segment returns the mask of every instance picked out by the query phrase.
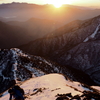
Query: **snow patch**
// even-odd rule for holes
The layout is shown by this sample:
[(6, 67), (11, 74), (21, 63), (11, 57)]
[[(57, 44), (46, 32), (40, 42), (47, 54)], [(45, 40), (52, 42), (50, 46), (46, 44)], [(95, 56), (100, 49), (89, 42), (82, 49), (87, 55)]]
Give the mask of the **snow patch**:
[(91, 87), (97, 90), (100, 91), (100, 87), (98, 86), (93, 86)]
[(99, 24), (93, 34), (92, 34), (86, 38), (83, 42), (86, 42), (90, 40), (88, 39), (93, 39), (97, 33), (99, 29), (100, 25), (100, 24)]
[[(84, 90), (88, 91), (92, 91), (82, 86), (80, 83), (76, 82), (72, 82), (68, 80), (66, 80), (64, 76), (60, 74), (47, 74), (49, 75), (40, 76), (42, 77), (33, 78), (29, 80), (28, 80), (21, 85), (21, 86), (25, 91), (26, 96), (27, 94), (27, 98), (24, 100), (56, 100), (56, 95), (59, 94), (63, 94), (70, 93), (74, 96), (77, 95), (81, 95)], [(7, 100), (9, 97), (9, 95), (7, 94), (1, 98), (0, 99), (1, 100)]]

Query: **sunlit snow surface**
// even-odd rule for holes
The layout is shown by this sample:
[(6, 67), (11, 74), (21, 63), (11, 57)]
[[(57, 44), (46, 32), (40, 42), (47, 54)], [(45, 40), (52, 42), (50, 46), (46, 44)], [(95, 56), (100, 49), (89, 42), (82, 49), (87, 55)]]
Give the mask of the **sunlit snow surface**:
[[(33, 78), (24, 82), (21, 86), (24, 90), (26, 95), (27, 95), (27, 98), (24, 100), (54, 100), (58, 97), (56, 97), (57, 94), (72, 93), (73, 96), (78, 94), (81, 95), (84, 90), (88, 91), (92, 91), (87, 88), (83, 87), (80, 83), (76, 82), (72, 82), (68, 80), (65, 79), (63, 75), (57, 74), (47, 74), (49, 75), (45, 75), (40, 77)], [(1, 100), (9, 100), (9, 95), (8, 93), (4, 93), (6, 94), (1, 98), (0, 99)]]

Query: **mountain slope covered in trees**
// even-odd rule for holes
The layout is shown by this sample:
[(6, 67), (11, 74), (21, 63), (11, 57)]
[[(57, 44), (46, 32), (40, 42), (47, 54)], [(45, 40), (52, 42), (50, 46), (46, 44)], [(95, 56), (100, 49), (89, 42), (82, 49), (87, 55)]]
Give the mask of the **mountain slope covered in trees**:
[(100, 65), (99, 67), (100, 62), (98, 56), (99, 56), (100, 48), (99, 50), (100, 32), (100, 16), (98, 16), (87, 20), (81, 21), (80, 20), (74, 21), (58, 29), (45, 37), (29, 43), (20, 47), (18, 47), (25, 51), (31, 54), (32, 54), (45, 57), (50, 59), (51, 60), (56, 62), (67, 67), (67, 65), (75, 68), (76, 69), (83, 71), (89, 75), (96, 83), (100, 84), (99, 78), (100, 80), (99, 69)]

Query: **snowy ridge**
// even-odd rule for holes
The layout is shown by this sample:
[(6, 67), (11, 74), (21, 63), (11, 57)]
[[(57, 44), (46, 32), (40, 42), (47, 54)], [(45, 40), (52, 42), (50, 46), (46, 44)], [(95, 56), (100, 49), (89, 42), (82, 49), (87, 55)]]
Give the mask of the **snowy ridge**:
[[(3, 77), (3, 79), (9, 79), (9, 78), (3, 75), (2, 75), (2, 71), (5, 70), (8, 63), (9, 62), (10, 62), (11, 70), (12, 74), (13, 72), (13, 76), (12, 80), (16, 80), (17, 82), (17, 77), (16, 73), (18, 70), (18, 65), (22, 63), (19, 61), (18, 60), (20, 56), (24, 57), (28, 57), (30, 60), (30, 57), (24, 53), (19, 49), (15, 48), (12, 48), (14, 49), (10, 49), (8, 52), (7, 50), (5, 51), (6, 53), (5, 57), (3, 57), (7, 59), (1, 60), (1, 67), (0, 65), (1, 69), (0, 76), (4, 76)], [(32, 75), (35, 77), (36, 74), (38, 76), (44, 75), (45, 74), (41, 71), (37, 71), (37, 69), (35, 68), (31, 68), (32, 64), (33, 63), (29, 63), (29, 64), (26, 65), (26, 63), (24, 66), (26, 69), (32, 71), (35, 75)]]
[(99, 29), (100, 25), (100, 24), (99, 24), (93, 34), (92, 34), (86, 38), (83, 42), (86, 42), (90, 40), (91, 39), (95, 38), (95, 36), (97, 33)]
[[(1, 85), (0, 89), (0, 93), (4, 92), (6, 90), (12, 86), (16, 83), (23, 81), (24, 81), (33, 77), (35, 78), (36, 77), (42, 76), (46, 74), (53, 73), (62, 73), (62, 69), (63, 70), (59, 65), (57, 65), (54, 63), (48, 60), (45, 60), (45, 59), (38, 56), (36, 56), (30, 55), (25, 53), (19, 49), (15, 48), (11, 48), (13, 49), (5, 49), (0, 51), (0, 58), (1, 56), (0, 65), (0, 76), (1, 80), (0, 85)], [(70, 76), (68, 77), (72, 77), (70, 73), (66, 71), (65, 72)]]
[[(0, 70), (1, 68), (0, 72), (0, 76), (3, 76), (3, 79), (9, 79), (9, 78), (3, 75), (2, 72), (4, 70), (5, 70), (7, 64), (5, 63), (9, 62), (9, 59), (13, 60), (10, 62), (13, 64), (12, 67), (12, 72), (14, 73), (14, 77), (13, 75), (14, 79), (16, 79), (16, 75), (15, 72), (17, 69), (16, 65), (17, 67), (17, 63), (15, 59), (15, 55), (13, 51), (14, 50), (10, 50), (8, 54), (5, 49), (6, 54), (5, 52), (5, 54), (3, 52), (2, 55), (7, 55), (6, 56), (5, 58), (4, 56), (0, 62)], [(13, 57), (13, 58), (10, 56), (11, 54)], [(17, 56), (16, 57), (17, 59)]]
[[(0, 52), (0, 58), (1, 56), (0, 65), (0, 77), (2, 80), (0, 83), (0, 93), (4, 92), (5, 91), (9, 88), (13, 86), (15, 83), (19, 83), (23, 81), (27, 80), (31, 78), (35, 78), (41, 76), (52, 73), (61, 73), (67, 76), (65, 77), (72, 80), (76, 80), (76, 82), (78, 78), (74, 76), (72, 72), (68, 71), (70, 70), (65, 67), (66, 68), (64, 68), (48, 60), (46, 60), (43, 58), (36, 56), (30, 55), (25, 53), (19, 49), (15, 48), (9, 50), (8, 49), (2, 50)], [(70, 86), (70, 84), (67, 85)], [(56, 82), (56, 77), (55, 80)], [(83, 81), (83, 78), (82, 79)]]
[[(40, 57), (36, 57), (23, 53), (20, 49), (14, 48), (10, 49), (8, 49), (0, 50), (0, 81), (1, 79), (0, 83), (1, 87), (0, 88), (0, 93), (4, 92), (7, 89), (16, 83), (20, 81), (24, 81), (28, 79), (33, 77), (37, 77), (40, 76), (45, 75), (45, 71), (44, 73), (40, 68), (44, 67), (45, 61), (42, 61), (42, 57), (41, 59), (42, 65), (39, 64), (40, 61), (39, 60)], [(47, 61), (46, 63), (47, 67), (51, 65), (49, 65), (47, 63)]]
[[(88, 91), (92, 92), (94, 91), (86, 87), (81, 85), (80, 83), (76, 82), (72, 82), (68, 80), (65, 79), (63, 75), (57, 74), (47, 74), (49, 75), (45, 75), (37, 78), (33, 78), (27, 81), (20, 86), (25, 90), (25, 93), (27, 97), (25, 100), (56, 100), (58, 94), (62, 94), (71, 93), (72, 96), (79, 95), (81, 96), (83, 93), (83, 91)], [(8, 100), (9, 98), (9, 94), (7, 93), (1, 98), (0, 99), (1, 100)], [(80, 99), (82, 100), (85, 98), (83, 97)], [(69, 99), (71, 98), (70, 96)], [(76, 99), (71, 99), (74, 100)], [(94, 98), (93, 100), (95, 100)]]

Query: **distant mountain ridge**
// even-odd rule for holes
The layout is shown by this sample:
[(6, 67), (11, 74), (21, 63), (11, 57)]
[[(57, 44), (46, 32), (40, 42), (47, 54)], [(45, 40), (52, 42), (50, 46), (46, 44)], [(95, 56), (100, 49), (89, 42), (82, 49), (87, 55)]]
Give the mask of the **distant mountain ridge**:
[[(27, 40), (29, 37), (25, 34), (27, 33), (26, 30), (18, 26), (12, 26), (8, 25), (5, 23), (0, 21), (0, 48), (8, 48), (15, 47), (26, 42)], [(27, 37), (27, 39), (24, 38)]]
[(60, 27), (60, 23), (56, 22), (52, 20), (41, 19), (35, 18), (31, 18), (31, 19), (25, 22), (12, 21), (7, 23), (1, 22), (0, 23), (0, 48), (11, 48), (18, 47), (18, 46), (29, 42), (33, 40), (35, 40), (44, 36), (55, 30), (59, 27)]
[[(100, 13), (100, 9), (81, 9), (84, 7), (80, 7), (71, 5), (63, 6), (59, 9), (57, 9), (52, 5), (38, 5), (34, 4), (20, 3), (12, 2), (14, 3), (5, 4), (1, 4), (0, 7), (1, 8), (0, 11), (0, 17), (6, 18), (5, 21), (25, 21), (33, 17), (35, 18), (44, 19), (52, 20), (62, 23), (62, 25), (64, 25), (74, 20), (82, 20), (94, 17), (100, 14), (99, 11)], [(14, 18), (10, 18), (13, 16), (15, 16)]]
[[(62, 65), (68, 65), (80, 70), (81, 70), (90, 75), (90, 76), (96, 83), (100, 84), (99, 79), (99, 63), (99, 58), (97, 58), (99, 54), (100, 49), (99, 49), (100, 31), (100, 16), (97, 16), (97, 17), (90, 19), (82, 21), (75, 21), (68, 24), (63, 27), (56, 30), (57, 31), (52, 32), (52, 34), (47, 36), (47, 37), (39, 39), (21, 47), (19, 48), (29, 53), (36, 55), (47, 57), (52, 60), (57, 62), (58, 63)], [(95, 68), (93, 71), (91, 70), (94, 68)], [(90, 69), (87, 71), (85, 70)]]
[(35, 18), (30, 18), (30, 19), (24, 22), (14, 21), (10, 21), (6, 23), (13, 26), (18, 26), (23, 28), (27, 30), (27, 34), (31, 37), (33, 37), (33, 39), (32, 38), (29, 40), (33, 41), (31, 40), (39, 38), (43, 37), (48, 34), (59, 28), (61, 25), (59, 22), (52, 20), (43, 19)]

